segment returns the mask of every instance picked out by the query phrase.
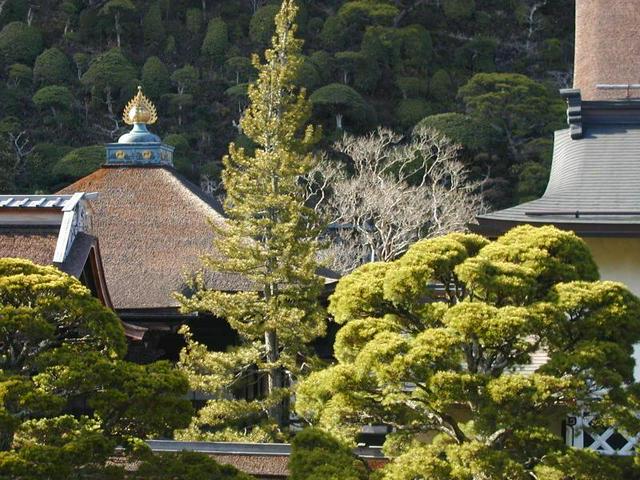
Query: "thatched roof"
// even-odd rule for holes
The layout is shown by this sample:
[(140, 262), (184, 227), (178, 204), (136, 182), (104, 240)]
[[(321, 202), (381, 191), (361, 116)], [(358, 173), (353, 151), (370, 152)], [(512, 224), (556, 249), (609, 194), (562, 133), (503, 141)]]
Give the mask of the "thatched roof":
[[(173, 292), (185, 290), (185, 277), (203, 268), (200, 258), (203, 254), (215, 254), (212, 244), (213, 234), (208, 221), (223, 222), (222, 209), (218, 202), (208, 197), (197, 187), (170, 168), (162, 167), (114, 167), (104, 167), (63, 189), (61, 193), (81, 191), (98, 192), (98, 198), (91, 201), (92, 217), (91, 233), (99, 238), (106, 279), (114, 306), (118, 310), (175, 308), (179, 304), (173, 297)], [(250, 288), (248, 280), (237, 274), (208, 273), (207, 284), (209, 288), (224, 291), (238, 291)]]
[(13, 226), (8, 228), (0, 228), (0, 257), (24, 258), (41, 265), (51, 265), (53, 259), (57, 241), (59, 228), (55, 227), (51, 228), (34, 228)]

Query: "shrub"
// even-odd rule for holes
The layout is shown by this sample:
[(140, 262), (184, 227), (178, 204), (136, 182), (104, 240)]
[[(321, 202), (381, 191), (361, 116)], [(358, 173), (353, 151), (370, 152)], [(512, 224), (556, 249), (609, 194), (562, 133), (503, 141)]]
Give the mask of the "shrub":
[(364, 480), (368, 477), (366, 468), (362, 461), (356, 458), (348, 447), (327, 433), (315, 428), (307, 428), (296, 434), (292, 442), (292, 449), (289, 466), (291, 480)]

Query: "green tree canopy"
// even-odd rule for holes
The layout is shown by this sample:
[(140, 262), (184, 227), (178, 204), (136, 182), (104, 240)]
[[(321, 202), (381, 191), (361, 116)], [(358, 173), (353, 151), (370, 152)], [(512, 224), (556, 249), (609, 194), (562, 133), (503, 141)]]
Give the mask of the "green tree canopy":
[(51, 172), (60, 179), (71, 182), (83, 177), (98, 169), (105, 162), (106, 156), (106, 151), (104, 145), (94, 145), (92, 146), (82, 147), (72, 150), (58, 161)]
[(92, 59), (86, 72), (82, 75), (81, 82), (86, 86), (91, 88), (94, 95), (100, 97), (102, 93), (106, 98), (110, 110), (113, 110), (112, 103), (114, 99), (114, 95), (123, 88), (131, 86), (135, 80), (137, 72), (135, 68), (123, 54), (120, 49), (112, 49)]
[(443, 6), (444, 12), (446, 16), (455, 20), (459, 20), (466, 19), (472, 16), (475, 10), (476, 6), (475, 0), (443, 0)]
[(412, 129), (415, 125), (432, 111), (432, 107), (426, 100), (419, 98), (407, 98), (399, 101), (395, 111), (395, 119), (399, 126), (404, 129)]
[[(207, 258), (206, 265), (214, 270), (243, 275), (256, 286), (256, 290), (233, 293), (207, 290), (202, 284), (191, 298), (180, 297), (185, 311), (208, 311), (227, 320), (240, 336), (241, 344), (227, 353), (209, 352), (183, 327), (187, 347), (181, 352), (181, 365), (190, 377), (194, 388), (210, 392), (218, 398), (208, 402), (184, 436), (209, 439), (236, 436), (242, 431), (253, 439), (283, 438), (288, 432), (289, 404), (295, 379), (305, 373), (300, 362), (312, 357), (308, 344), (325, 331), (324, 313), (317, 300), (323, 283), (316, 273), (316, 238), (319, 231), (315, 213), (305, 206), (304, 194), (299, 179), (313, 167), (315, 160), (307, 151), (317, 139), (316, 129), (307, 125), (312, 109), (304, 95), (294, 85), (302, 60), (302, 41), (296, 38), (296, 6), (292, 0), (285, 0), (276, 16), (276, 28), (272, 48), (266, 51), (264, 64), (254, 57), (259, 79), (248, 87), (249, 104), (240, 122), (244, 134), (255, 144), (251, 152), (231, 143), (228, 156), (224, 157), (222, 178), (226, 192), (225, 211), (228, 220), (223, 224), (213, 224), (216, 245), (223, 258)], [(220, 397), (221, 389), (232, 391), (252, 382), (265, 382), (264, 392), (251, 402)]]
[(130, 0), (108, 0), (102, 7), (100, 11), (101, 14), (107, 16), (112, 17), (114, 21), (114, 27), (116, 35), (117, 47), (119, 48), (122, 46), (121, 41), (121, 37), (123, 32), (122, 23), (122, 16), (137, 10), (135, 4)]
[(14, 63), (9, 67), (8, 71), (8, 75), (9, 79), (15, 86), (26, 85), (30, 84), (33, 76), (33, 70), (27, 65), (19, 63)]
[(522, 157), (520, 147), (528, 140), (544, 132), (551, 132), (562, 118), (564, 106), (560, 98), (550, 95), (545, 86), (523, 75), (517, 74), (489, 73), (482, 73), (476, 75), (458, 91), (465, 104), (468, 112), (482, 122), (490, 125), (504, 136), (514, 158), (519, 161)]
[(224, 67), (227, 78), (236, 84), (244, 83), (250, 81), (255, 75), (255, 69), (251, 61), (248, 57), (236, 56), (230, 58), (225, 62)]
[(489, 125), (485, 124), (473, 117), (459, 113), (444, 113), (427, 116), (416, 125), (416, 129), (423, 128), (432, 128), (444, 134), (455, 142), (474, 152), (478, 152), (490, 150), (493, 146), (499, 142), (499, 134)]
[[(112, 311), (106, 308), (76, 279), (52, 267), (38, 266), (27, 260), (4, 258), (0, 260), (0, 401), (0, 477), (24, 480), (43, 478), (113, 478), (119, 469), (107, 463), (117, 444), (130, 448), (138, 439), (170, 433), (173, 428), (184, 426), (190, 417), (191, 407), (185, 397), (188, 387), (187, 379), (165, 361), (140, 366), (122, 360), (127, 348), (121, 322)], [(82, 413), (75, 406), (86, 405)]]
[(216, 65), (222, 64), (226, 53), (229, 47), (228, 28), (226, 22), (220, 18), (213, 18), (209, 23), (206, 35), (203, 41), (202, 48), (202, 54), (208, 57)]
[(199, 73), (197, 68), (196, 68), (188, 64), (174, 71), (171, 76), (171, 80), (175, 85), (179, 94), (189, 93), (193, 93), (198, 84), (199, 78)]
[(260, 46), (265, 46), (269, 44), (275, 31), (275, 24), (274, 20), (279, 9), (278, 5), (272, 4), (260, 7), (254, 14), (251, 19), (249, 29), (249, 36), (253, 42)]
[[(633, 346), (640, 337), (640, 301), (620, 283), (598, 280), (598, 270), (585, 243), (572, 233), (549, 227), (521, 226), (492, 242), (473, 234), (453, 234), (416, 243), (396, 262), (366, 264), (341, 280), (331, 298), (329, 311), (342, 326), (335, 341), (336, 365), (307, 377), (297, 390), (297, 411), (310, 421), (345, 438), (354, 438), (364, 423), (394, 426), (385, 443), (385, 453), (395, 458), (382, 477), (395, 480), (462, 480), (481, 478), (489, 480), (542, 478), (617, 479), (622, 474), (610, 458), (569, 448), (555, 430), (567, 415), (576, 413), (576, 408), (611, 418), (610, 411), (630, 411), (628, 386), (633, 382)], [(521, 370), (535, 352), (545, 351), (549, 361), (533, 373)], [(592, 476), (569, 476), (587, 462)]]
[(160, 47), (164, 41), (166, 34), (166, 32), (162, 18), (160, 3), (160, 1), (151, 5), (143, 19), (142, 25), (145, 45), (155, 48)]
[(50, 109), (54, 118), (57, 114), (57, 110), (68, 110), (72, 107), (73, 101), (73, 94), (66, 86), (54, 85), (50, 85), (42, 88), (37, 91), (32, 98), (35, 105), (41, 108), (46, 108)]
[(165, 94), (169, 92), (171, 84), (171, 81), (168, 70), (164, 63), (157, 56), (152, 56), (147, 59), (142, 69), (142, 84), (145, 94), (157, 101)]
[(132, 480), (202, 480), (206, 479), (217, 480), (254, 480), (252, 476), (245, 474), (228, 465), (221, 465), (205, 454), (184, 451), (177, 453), (163, 453), (150, 458), (128, 477)]
[(60, 49), (54, 47), (44, 51), (36, 58), (33, 71), (34, 79), (38, 82), (46, 84), (61, 84), (69, 81), (72, 75), (70, 62), (68, 58)]
[(187, 30), (191, 33), (195, 35), (199, 34), (202, 28), (203, 24), (203, 17), (202, 10), (197, 8), (189, 8), (186, 12), (185, 21)]
[(5, 25), (0, 32), (0, 55), (5, 65), (16, 63), (22, 63), (31, 64), (42, 50), (43, 46), (43, 40), (40, 31), (36, 28), (17, 21)]
[(290, 480), (364, 480), (368, 478), (366, 468), (362, 461), (356, 458), (347, 446), (335, 438), (323, 431), (315, 428), (307, 428), (296, 434), (291, 444), (291, 456), (289, 462)]
[(369, 107), (366, 102), (358, 92), (345, 84), (333, 83), (317, 89), (309, 98), (315, 109), (321, 112), (328, 113), (334, 117), (336, 129), (340, 130), (344, 130), (343, 119), (345, 117), (355, 122), (364, 121), (366, 116), (369, 111)]

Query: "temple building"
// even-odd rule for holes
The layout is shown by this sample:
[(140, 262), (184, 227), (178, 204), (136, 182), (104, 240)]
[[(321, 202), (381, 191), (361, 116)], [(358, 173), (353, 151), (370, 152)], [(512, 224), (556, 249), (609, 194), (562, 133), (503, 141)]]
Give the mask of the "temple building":
[[(568, 105), (567, 114), (568, 128), (555, 132), (552, 165), (548, 185), (541, 198), (510, 208), (479, 216), (475, 231), (494, 238), (518, 224), (551, 225), (576, 232), (588, 245), (600, 270), (601, 279), (624, 282), (633, 293), (640, 296), (640, 83), (640, 36), (637, 31), (640, 20), (640, 9), (637, 0), (576, 0), (576, 22), (574, 88), (560, 91)], [(571, 445), (592, 449), (608, 454), (632, 454), (636, 440), (624, 437), (612, 429), (597, 431), (590, 429), (588, 417), (578, 417), (575, 425), (567, 429), (566, 438)], [(636, 361), (635, 378), (640, 381), (640, 348), (636, 347), (635, 356)]]
[[(93, 213), (89, 232), (99, 239), (106, 281), (115, 311), (125, 324), (134, 325), (145, 331), (144, 341), (130, 344), (130, 358), (139, 361), (149, 361), (159, 358), (176, 358), (182, 343), (176, 329), (187, 319), (200, 339), (212, 348), (224, 348), (235, 336), (225, 321), (210, 321), (202, 315), (186, 315), (179, 312), (179, 305), (173, 293), (187, 291), (189, 278), (202, 270), (201, 256), (213, 254), (213, 233), (208, 222), (224, 222), (221, 204), (172, 169), (173, 147), (165, 144), (146, 127), (158, 120), (155, 108), (140, 90), (125, 108), (124, 120), (133, 129), (119, 138), (118, 142), (106, 145), (106, 162), (100, 169), (64, 188), (58, 193), (97, 192), (90, 202)], [(209, 288), (226, 291), (236, 291), (250, 288), (249, 281), (237, 274), (206, 272), (206, 283)]]
[(113, 307), (107, 287), (97, 238), (88, 233), (91, 223), (91, 210), (88, 204), (88, 199), (95, 199), (97, 195), (81, 193), (70, 195), (0, 195), (0, 257), (19, 258), (27, 259), (41, 265), (52, 265), (77, 278), (106, 306)]
[[(201, 314), (182, 314), (174, 292), (189, 292), (189, 278), (203, 272), (207, 288), (231, 292), (253, 288), (247, 278), (237, 274), (203, 271), (202, 255), (216, 255), (213, 244), (214, 236), (210, 222), (221, 223), (225, 221), (221, 204), (173, 169), (173, 147), (163, 143), (158, 136), (150, 132), (147, 127), (157, 120), (156, 109), (140, 90), (125, 108), (124, 121), (133, 127), (131, 131), (121, 136), (117, 143), (106, 144), (106, 162), (100, 169), (64, 188), (58, 193), (96, 192), (96, 196), (89, 201), (93, 214), (89, 232), (100, 240), (104, 272), (115, 311), (124, 323), (144, 330), (143, 341), (130, 343), (129, 356), (134, 361), (149, 361), (159, 358), (177, 359), (183, 338), (175, 332), (187, 320), (196, 338), (213, 349), (223, 349), (235, 340), (235, 333), (224, 320)], [(322, 270), (328, 286), (337, 281), (337, 275)]]

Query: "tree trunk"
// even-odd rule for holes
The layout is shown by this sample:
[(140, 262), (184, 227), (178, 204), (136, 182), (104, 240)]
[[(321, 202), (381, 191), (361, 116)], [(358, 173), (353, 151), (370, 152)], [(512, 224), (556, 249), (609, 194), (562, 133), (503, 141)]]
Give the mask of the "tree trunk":
[(336, 114), (336, 128), (339, 130), (343, 130), (343, 115), (341, 114)]
[(3, 428), (0, 432), (0, 452), (8, 451), (11, 447), (14, 435), (13, 429), (9, 428)]
[(121, 42), (120, 21), (120, 13), (116, 10), (115, 17), (115, 27), (117, 43), (118, 48), (122, 47), (121, 46)]
[[(279, 358), (278, 343), (276, 331), (268, 330), (265, 335), (266, 361), (272, 365), (268, 373), (267, 395), (271, 395), (276, 390), (284, 387), (284, 377), (282, 368), (276, 365)], [(289, 414), (287, 407), (287, 402), (281, 401), (270, 408), (270, 417), (273, 418), (280, 427), (288, 426)]]

